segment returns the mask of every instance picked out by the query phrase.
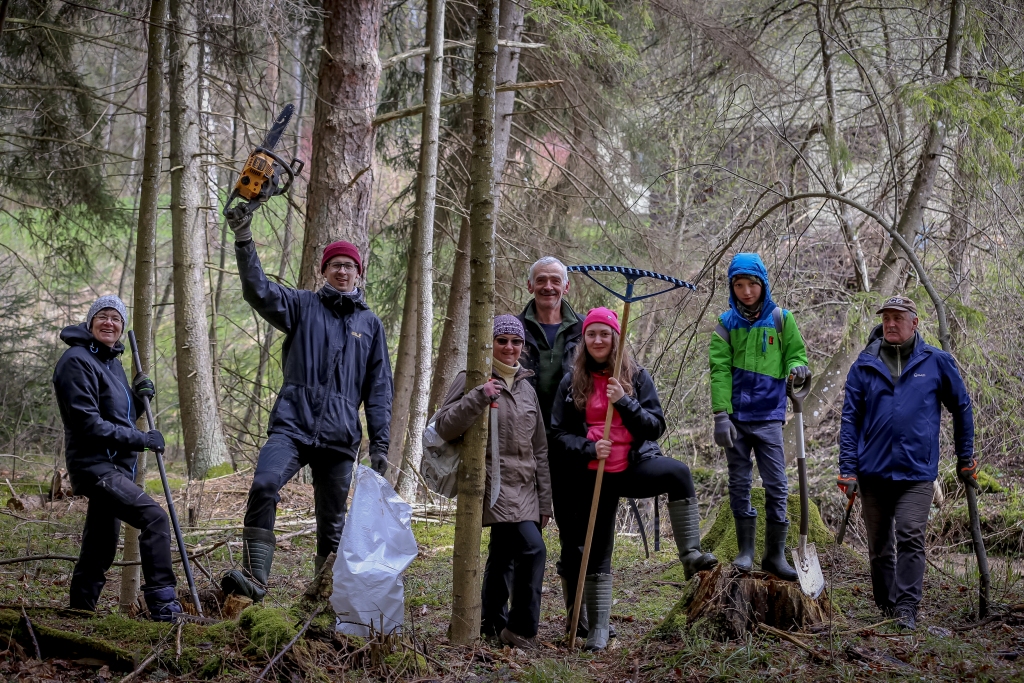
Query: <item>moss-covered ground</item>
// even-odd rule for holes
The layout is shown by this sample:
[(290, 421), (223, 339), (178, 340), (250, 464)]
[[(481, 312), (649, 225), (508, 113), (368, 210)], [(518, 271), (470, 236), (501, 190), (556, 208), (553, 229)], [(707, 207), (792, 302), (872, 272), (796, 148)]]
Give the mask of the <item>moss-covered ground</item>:
[[(977, 626), (977, 570), (967, 544), (964, 507), (953, 481), (943, 507), (934, 511), (929, 527), (929, 557), (920, 627), (914, 634), (896, 634), (874, 606), (861, 526), (855, 515), (847, 547), (836, 549), (832, 533), (842, 508), (839, 495), (823, 485), (811, 491), (822, 515), (812, 514), (811, 532), (829, 585), (831, 634), (805, 633), (796, 637), (815, 654), (759, 631), (742, 642), (715, 642), (696, 624), (666, 619), (686, 587), (663, 507), (661, 548), (648, 556), (623, 513), (613, 561), (615, 580), (612, 618), (619, 635), (609, 650), (596, 655), (567, 651), (562, 640), (565, 624), (556, 562), (560, 548), (554, 524), (543, 531), (548, 553), (543, 592), (538, 651), (525, 653), (486, 642), (458, 647), (448, 644), (454, 527), (450, 520), (413, 523), (421, 553), (405, 575), (407, 644), (335, 635), (330, 611), (323, 613), (268, 679), (284, 681), (503, 681), (579, 683), (586, 681), (971, 680), (1024, 681), (1024, 611), (1007, 613), (1011, 606), (1024, 603), (1024, 573), (1019, 548), (1024, 506), (1016, 484), (993, 472), (1001, 491), (991, 488), (981, 496), (985, 533), (993, 549), (991, 595), (1000, 618)], [(298, 607), (303, 588), (311, 578), (316, 536), (300, 532), (279, 545), (267, 601), (244, 612), (241, 619), (211, 625), (185, 624), (181, 630), (119, 613), (116, 597), (122, 569), (112, 567), (96, 616), (65, 609), (72, 562), (39, 560), (0, 566), (0, 680), (113, 681), (155, 652), (157, 656), (140, 680), (163, 681), (219, 680), (228, 683), (252, 680), (299, 630), (307, 615)], [(77, 556), (85, 510), (80, 501), (60, 501), (40, 510), (0, 513), (0, 560), (29, 555)], [(204, 571), (216, 578), (239, 558), (237, 517), (212, 511), (185, 539), (193, 550), (228, 541), (200, 559), (202, 569), (194, 569), (201, 591), (214, 588)], [(695, 468), (705, 523), (704, 545), (726, 560), (735, 555), (735, 536), (720, 468)], [(20, 476), (15, 486), (19, 493), (45, 490), (45, 471), (35, 478)], [(44, 661), (37, 663), (21, 612), (22, 604), (40, 642)], [(283, 522), (311, 513), (296, 503), (279, 514)], [(791, 545), (796, 544), (796, 498), (790, 501)], [(248, 481), (242, 476), (222, 489), (245, 491)], [(299, 500), (308, 486), (295, 482), (291, 500)], [(754, 489), (754, 505), (763, 509), (763, 492)], [(278, 535), (303, 529), (298, 520)], [(425, 653), (414, 657), (409, 648), (413, 641)], [(489, 534), (484, 530), (481, 548), (485, 555)]]

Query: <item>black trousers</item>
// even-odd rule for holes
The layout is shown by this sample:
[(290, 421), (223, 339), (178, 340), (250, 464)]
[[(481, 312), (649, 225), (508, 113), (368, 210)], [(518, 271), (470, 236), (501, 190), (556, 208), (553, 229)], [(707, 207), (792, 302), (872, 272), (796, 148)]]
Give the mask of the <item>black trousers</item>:
[[(667, 494), (670, 502), (696, 496), (689, 468), (685, 463), (668, 457), (658, 456), (631, 465), (621, 473), (604, 473), (587, 573), (610, 573), (615, 533), (614, 525), (620, 497), (639, 499)], [(559, 497), (572, 500), (572, 512), (564, 512), (565, 529), (562, 520), (557, 520), (562, 541), (561, 553), (558, 569), (559, 575), (569, 580), (570, 586), (575, 587), (578, 577), (592, 501), (596, 471), (576, 469), (574, 477), (565, 477), (558, 488), (553, 488), (556, 515), (559, 508)]]
[(933, 497), (933, 481), (897, 481), (864, 477), (859, 482), (862, 498), (862, 515), (866, 528), (874, 601), (884, 611), (906, 606), (916, 611), (921, 599), (926, 562), (925, 549), (925, 538), (928, 514)]
[(337, 551), (344, 526), (352, 472), (357, 454), (355, 450), (349, 451), (307, 446), (281, 434), (271, 434), (261, 450), (248, 497), (244, 526), (274, 531), (276, 517), (276, 508), (280, 500), (279, 490), (304, 466), (310, 465), (313, 478), (315, 517), (317, 521), (317, 554), (323, 557)]
[[(496, 636), (505, 628), (524, 638), (537, 636), (540, 614), (543, 577), (546, 560), (546, 549), (539, 524), (532, 521), (500, 523), (491, 525), (490, 539), (482, 586), (482, 634)], [(511, 610), (507, 607), (511, 596)]]
[(94, 611), (106, 579), (105, 574), (115, 559), (121, 520), (140, 531), (139, 542), (143, 576), (147, 589), (175, 586), (176, 582), (172, 564), (169, 522), (165, 511), (125, 473), (118, 470), (105, 473), (95, 484), (78, 487), (76, 494), (85, 495), (89, 499), (79, 559), (73, 571), (70, 587), (70, 604), (72, 608)]

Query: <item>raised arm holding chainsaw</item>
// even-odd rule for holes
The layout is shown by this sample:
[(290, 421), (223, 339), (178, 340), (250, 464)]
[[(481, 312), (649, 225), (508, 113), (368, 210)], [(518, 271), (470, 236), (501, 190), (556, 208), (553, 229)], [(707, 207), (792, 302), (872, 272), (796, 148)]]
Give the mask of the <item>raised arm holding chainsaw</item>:
[(938, 470), (941, 409), (944, 405), (953, 418), (958, 477), (967, 487), (977, 488), (977, 464), (973, 452), (974, 423), (971, 401), (952, 355), (925, 343), (919, 334), (916, 303), (904, 296), (890, 297), (879, 310), (883, 322), (870, 334), (869, 343), (850, 369), (846, 382), (841, 426), (838, 487), (848, 496), (861, 494), (863, 519), (866, 527), (874, 600), (886, 616), (896, 617), (899, 628), (915, 630), (925, 569), (925, 531)]
[[(340, 240), (325, 247), (321, 267), (327, 283), (317, 292), (292, 289), (270, 281), (262, 270), (250, 228), (252, 212), (278, 191), (259, 191), (253, 199), (226, 207), (225, 214), (235, 235), (235, 249), (243, 297), (261, 317), (286, 335), (283, 347), (283, 383), (270, 416), (269, 438), (261, 449), (249, 494), (244, 522), (242, 568), (228, 573), (221, 582), (224, 591), (262, 600), (266, 592), (275, 548), (274, 528), (280, 488), (306, 464), (312, 470), (317, 531), (316, 571), (322, 567), (328, 555), (337, 550), (345, 520), (347, 495), (362, 436), (358, 408), (364, 406), (372, 467), (380, 473), (386, 472), (393, 384), (384, 330), (381, 321), (368, 307), (358, 283), (364, 264), (355, 245)], [(246, 197), (239, 189), (248, 171), (260, 164), (252, 158), (272, 149), (287, 122), (287, 108), (260, 148), (251, 156), (231, 198)], [(267, 188), (288, 188), (273, 181), (279, 174), (294, 175), (302, 163), (287, 164), (271, 154), (273, 172)]]

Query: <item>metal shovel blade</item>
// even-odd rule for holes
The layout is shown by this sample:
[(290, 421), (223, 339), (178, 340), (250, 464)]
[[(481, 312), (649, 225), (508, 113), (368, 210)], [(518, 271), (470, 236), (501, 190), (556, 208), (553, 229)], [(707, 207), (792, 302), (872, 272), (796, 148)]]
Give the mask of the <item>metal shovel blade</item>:
[(797, 573), (800, 586), (803, 593), (813, 599), (817, 598), (822, 592), (825, 586), (825, 581), (814, 544), (802, 545), (792, 549), (793, 563)]

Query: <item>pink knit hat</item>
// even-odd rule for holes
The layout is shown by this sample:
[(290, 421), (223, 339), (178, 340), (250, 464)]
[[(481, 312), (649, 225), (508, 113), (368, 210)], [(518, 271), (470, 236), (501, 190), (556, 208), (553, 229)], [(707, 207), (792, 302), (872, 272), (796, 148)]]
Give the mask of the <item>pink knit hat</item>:
[(595, 323), (601, 323), (609, 326), (617, 333), (621, 333), (620, 325), (617, 314), (613, 311), (604, 307), (590, 309), (583, 323), (582, 331), (585, 333), (588, 326)]

